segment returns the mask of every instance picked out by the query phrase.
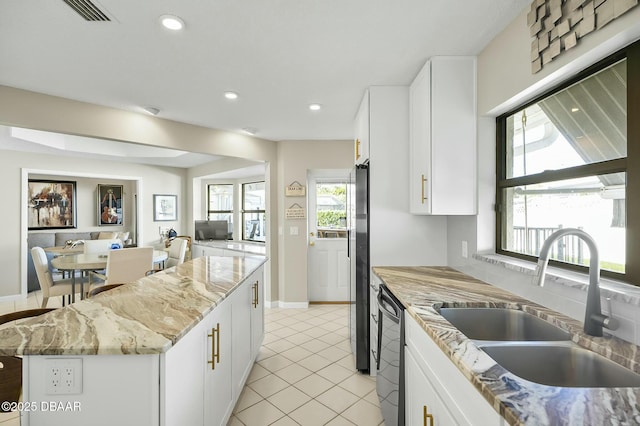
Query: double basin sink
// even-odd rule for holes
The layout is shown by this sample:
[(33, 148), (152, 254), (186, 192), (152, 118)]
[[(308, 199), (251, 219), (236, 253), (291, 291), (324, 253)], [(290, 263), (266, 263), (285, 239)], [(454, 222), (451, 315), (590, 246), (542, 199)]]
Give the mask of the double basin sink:
[(640, 375), (602, 356), (583, 348), (572, 342), (570, 333), (536, 316), (519, 310), (499, 308), (454, 308), (442, 307), (439, 313), (463, 334), (473, 341), (498, 364), (515, 375), (529, 381), (545, 385), (565, 387), (640, 387)]

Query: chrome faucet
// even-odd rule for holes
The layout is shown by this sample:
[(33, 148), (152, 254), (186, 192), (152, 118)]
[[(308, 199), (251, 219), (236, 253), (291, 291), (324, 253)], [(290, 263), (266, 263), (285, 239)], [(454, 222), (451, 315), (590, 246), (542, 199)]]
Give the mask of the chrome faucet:
[(563, 237), (569, 235), (575, 235), (584, 241), (588, 246), (590, 253), (589, 278), (589, 286), (587, 296), (584, 326), (585, 333), (594, 336), (603, 336), (603, 327), (613, 330), (617, 329), (619, 324), (617, 320), (602, 314), (601, 309), (600, 290), (599, 286), (600, 274), (599, 253), (595, 242), (591, 236), (582, 230), (574, 228), (565, 228), (557, 231), (550, 235), (545, 241), (540, 251), (539, 259), (537, 265), (537, 283), (541, 288), (544, 284), (544, 281), (549, 258), (549, 252), (554, 242)]

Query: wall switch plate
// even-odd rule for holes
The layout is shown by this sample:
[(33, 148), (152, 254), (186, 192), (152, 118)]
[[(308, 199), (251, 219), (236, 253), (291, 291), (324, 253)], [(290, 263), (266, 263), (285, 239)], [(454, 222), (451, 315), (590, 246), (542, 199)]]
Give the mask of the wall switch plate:
[(290, 226), (289, 231), (290, 231), (290, 235), (294, 236), (299, 234), (299, 228), (296, 226)]
[(467, 241), (462, 241), (462, 252), (461, 254), (463, 258), (468, 258), (468, 246)]
[(45, 365), (45, 386), (47, 395), (74, 394), (82, 394), (82, 358), (47, 358)]

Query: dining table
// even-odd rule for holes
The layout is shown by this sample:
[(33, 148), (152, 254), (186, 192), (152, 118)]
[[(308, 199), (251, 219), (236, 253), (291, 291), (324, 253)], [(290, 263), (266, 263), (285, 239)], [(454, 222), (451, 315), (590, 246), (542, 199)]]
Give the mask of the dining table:
[[(72, 291), (71, 295), (72, 303), (75, 302), (75, 294), (76, 272), (81, 272), (82, 276), (80, 280), (80, 287), (81, 299), (85, 298), (84, 287), (84, 276), (85, 272), (105, 269), (107, 265), (108, 253), (92, 253), (88, 254), (68, 251), (64, 254), (60, 254), (51, 260), (51, 265), (58, 270), (69, 272), (71, 276)], [(153, 250), (153, 264), (163, 264), (168, 257), (168, 252), (164, 250)], [(51, 253), (55, 253), (55, 251), (44, 249)]]

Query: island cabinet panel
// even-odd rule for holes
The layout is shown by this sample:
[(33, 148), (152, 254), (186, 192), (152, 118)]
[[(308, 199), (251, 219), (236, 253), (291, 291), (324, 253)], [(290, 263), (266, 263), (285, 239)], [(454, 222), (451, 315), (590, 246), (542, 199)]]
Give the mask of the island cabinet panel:
[(476, 158), (476, 64), (475, 57), (432, 57), (417, 75), (410, 87), (409, 113), (410, 149), (409, 163), (410, 183), (410, 212), (414, 214), (431, 215), (467, 215), (476, 214), (477, 207)]
[[(405, 396), (406, 400), (405, 409), (407, 424), (416, 424), (504, 426), (508, 424), (451, 361), (412, 317), (405, 310)], [(424, 417), (430, 414), (434, 417), (432, 422), (429, 417), (424, 423)]]
[(251, 357), (254, 361), (257, 357), (264, 338), (264, 271), (262, 267), (259, 270), (255, 272), (249, 280), (248, 280), (252, 287), (251, 314)]
[(251, 332), (251, 322), (252, 300), (254, 294), (253, 279), (254, 275), (251, 275), (240, 288), (238, 288), (231, 296), (232, 308), (231, 334), (232, 359), (232, 376), (231, 380), (234, 395), (239, 395), (242, 390), (245, 381), (252, 367)]
[[(150, 426), (159, 424), (160, 402), (160, 383), (159, 378), (160, 354), (123, 356), (119, 355), (23, 356), (23, 401), (30, 403), (22, 412), (21, 425), (44, 426), (129, 425)], [(50, 383), (54, 378), (53, 369), (57, 369), (58, 374), (62, 374), (67, 367), (76, 369), (71, 377), (80, 384), (79, 393), (59, 393), (65, 379), (59, 380), (53, 388)]]
[[(232, 378), (233, 360), (232, 336), (233, 332), (232, 323), (232, 311), (234, 307), (230, 298), (218, 306), (205, 320), (207, 325), (204, 336), (206, 349), (206, 362), (203, 366), (204, 380), (204, 425), (226, 425), (234, 406), (234, 399)], [(178, 423), (177, 426), (185, 423)]]

